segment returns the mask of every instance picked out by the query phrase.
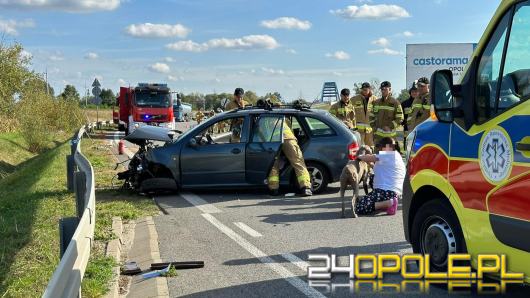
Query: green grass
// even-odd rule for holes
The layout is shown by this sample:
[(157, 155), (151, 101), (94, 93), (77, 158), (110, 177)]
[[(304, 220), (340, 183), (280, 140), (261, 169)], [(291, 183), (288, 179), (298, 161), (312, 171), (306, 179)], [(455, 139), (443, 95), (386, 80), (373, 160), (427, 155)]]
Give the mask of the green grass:
[[(116, 157), (110, 151), (106, 140), (94, 138), (93, 140), (85, 139), (82, 143), (82, 151), (90, 161), (94, 169), (96, 182), (96, 212), (95, 247), (97, 248), (92, 250), (89, 266), (95, 272), (111, 272), (111, 274), (88, 274), (84, 276), (82, 287), (82, 295), (89, 297), (99, 297), (108, 291), (109, 282), (112, 280), (112, 267), (115, 266), (115, 262), (100, 261), (105, 259), (103, 249), (96, 249), (99, 247), (104, 247), (104, 243), (117, 237), (112, 232), (112, 217), (120, 216), (125, 223), (131, 220), (135, 220), (147, 216), (158, 214), (158, 209), (151, 198), (140, 196), (132, 192), (109, 189), (113, 187), (112, 179), (118, 171), (125, 170), (121, 167), (115, 170)], [(116, 179), (115, 184), (120, 183)]]
[[(59, 261), (59, 244), (58, 223), (60, 218), (75, 215), (74, 195), (66, 191), (65, 183), (66, 179), (66, 166), (65, 157), (70, 151), (69, 143), (64, 143), (37, 156), (22, 151), (23, 145), (19, 152), (2, 148), (4, 159), (18, 162), (14, 172), (0, 181), (0, 297), (36, 297), (41, 296)], [(7, 135), (1, 134), (0, 139), (13, 141), (12, 146), (18, 147), (21, 137), (11, 134)]]
[(90, 259), (84, 275), (82, 295), (84, 297), (101, 297), (109, 290), (105, 287), (101, 287), (100, 285), (106, 285), (113, 277), (113, 272), (112, 268), (116, 265), (116, 261), (111, 257), (98, 256)]
[(27, 150), (27, 145), (21, 135), (17, 133), (4, 133), (0, 135), (0, 179), (4, 178), (9, 174), (15, 171), (16, 167), (25, 161), (35, 156), (35, 154)]

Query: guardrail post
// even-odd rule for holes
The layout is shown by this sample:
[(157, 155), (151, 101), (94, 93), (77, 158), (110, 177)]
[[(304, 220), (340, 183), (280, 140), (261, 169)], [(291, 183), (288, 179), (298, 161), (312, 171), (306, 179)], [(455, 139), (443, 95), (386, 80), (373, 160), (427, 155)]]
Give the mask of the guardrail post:
[(60, 258), (62, 258), (78, 226), (79, 220), (77, 217), (68, 217), (66, 218), (62, 218), (59, 220), (60, 242)]
[(80, 218), (82, 217), (87, 202), (86, 201), (87, 196), (86, 193), (86, 174), (83, 172), (75, 172), (74, 175), (74, 186), (76, 198), (76, 205), (77, 217)]
[(67, 176), (66, 174), (67, 180), (67, 189), (69, 192), (73, 192), (74, 190), (74, 181), (75, 163), (74, 156), (72, 155), (68, 155), (66, 156), (67, 170)]

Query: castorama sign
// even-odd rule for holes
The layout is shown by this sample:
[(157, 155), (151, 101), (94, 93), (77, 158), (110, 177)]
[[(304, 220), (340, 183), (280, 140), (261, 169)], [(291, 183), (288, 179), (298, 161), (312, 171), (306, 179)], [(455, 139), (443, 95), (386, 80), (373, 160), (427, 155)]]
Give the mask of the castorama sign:
[(433, 72), (440, 69), (450, 69), (453, 73), (453, 80), (455, 84), (459, 82), (467, 63), (468, 63), (476, 44), (470, 43), (442, 43), (440, 44), (407, 44), (406, 49), (406, 74), (407, 88), (411, 88), (412, 82), (422, 77), (426, 77), (430, 79)]

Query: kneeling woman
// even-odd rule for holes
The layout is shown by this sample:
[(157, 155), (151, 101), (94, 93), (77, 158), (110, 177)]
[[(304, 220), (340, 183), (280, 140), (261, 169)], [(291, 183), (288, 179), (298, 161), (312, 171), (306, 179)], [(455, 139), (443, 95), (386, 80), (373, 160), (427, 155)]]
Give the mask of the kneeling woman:
[(374, 168), (374, 176), (373, 191), (367, 195), (358, 199), (355, 204), (355, 212), (358, 214), (371, 214), (377, 211), (386, 211), (388, 215), (394, 215), (397, 209), (398, 201), (402, 194), (403, 182), (405, 177), (406, 171), (397, 143), (392, 138), (384, 137), (377, 146), (380, 151), (375, 155), (363, 155), (356, 157), (363, 161), (371, 163), (375, 163)]

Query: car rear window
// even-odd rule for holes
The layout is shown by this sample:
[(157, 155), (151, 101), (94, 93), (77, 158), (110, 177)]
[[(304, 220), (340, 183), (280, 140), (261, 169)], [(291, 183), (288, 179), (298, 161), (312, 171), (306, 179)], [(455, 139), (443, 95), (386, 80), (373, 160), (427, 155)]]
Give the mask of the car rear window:
[(305, 117), (305, 120), (312, 136), (331, 136), (336, 134), (334, 130), (327, 124), (318, 119), (310, 117)]

